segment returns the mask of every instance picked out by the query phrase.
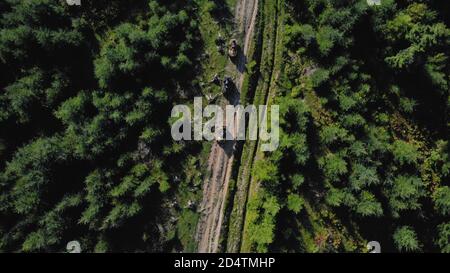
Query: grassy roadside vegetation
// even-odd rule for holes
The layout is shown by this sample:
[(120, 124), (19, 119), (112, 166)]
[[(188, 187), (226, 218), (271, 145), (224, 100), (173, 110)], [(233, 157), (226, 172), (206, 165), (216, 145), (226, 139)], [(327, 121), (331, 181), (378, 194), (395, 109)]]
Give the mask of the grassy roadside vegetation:
[[(265, 21), (262, 48), (262, 58), (260, 70), (261, 75), (254, 101), (254, 105), (261, 105), (265, 104), (270, 106), (273, 98), (277, 92), (276, 81), (282, 65), (281, 59), (283, 50), (282, 38), (283, 26), (283, 0), (270, 0), (265, 2), (263, 12)], [(262, 195), (265, 195), (264, 190), (260, 188), (259, 181), (255, 176), (258, 162), (265, 156), (258, 148), (262, 143), (256, 142), (252, 148), (254, 154), (252, 161), (251, 170), (248, 177), (249, 188), (244, 217), (244, 223), (242, 233), (240, 252), (264, 252), (266, 247), (274, 238), (266, 228), (272, 229), (275, 223), (269, 220), (263, 228), (262, 224), (258, 227), (255, 223), (260, 216), (260, 209), (262, 199)], [(255, 245), (255, 241), (262, 239), (261, 244)]]
[[(277, 1), (260, 1), (259, 6), (257, 30), (252, 44), (249, 56), (252, 56), (249, 63), (241, 94), (241, 101), (251, 102), (255, 105), (262, 105), (266, 99), (269, 88), (274, 56), (276, 36), (276, 13), (277, 9), (276, 5)], [(257, 146), (257, 141), (246, 141), (242, 148), (241, 162), (237, 178), (237, 185), (233, 200), (233, 205), (229, 221), (227, 248), (227, 252), (239, 252), (244, 224), (245, 210), (250, 183), (252, 166)]]

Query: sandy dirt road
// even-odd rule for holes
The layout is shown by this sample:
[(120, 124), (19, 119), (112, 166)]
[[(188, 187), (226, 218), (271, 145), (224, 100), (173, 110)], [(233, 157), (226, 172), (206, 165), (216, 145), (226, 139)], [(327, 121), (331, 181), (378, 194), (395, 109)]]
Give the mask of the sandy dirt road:
[[(235, 141), (228, 141), (221, 144), (215, 142), (212, 147), (208, 161), (207, 172), (209, 175), (205, 178), (203, 186), (203, 199), (200, 208), (200, 219), (197, 227), (196, 238), (198, 244), (197, 251), (201, 253), (215, 253), (219, 251), (219, 243), (223, 220), (225, 203), (234, 160), (234, 155)], [(255, 28), (258, 9), (258, 0), (238, 0), (235, 12), (235, 19), (238, 31), (242, 38), (243, 43), (241, 47), (241, 51), (234, 65), (230, 62), (228, 70), (236, 76), (236, 87), (239, 92), (230, 99), (230, 103), (235, 105), (239, 104), (239, 94), (243, 84), (245, 67), (247, 60), (247, 55), (249, 47)], [(232, 132), (233, 136), (236, 133)]]

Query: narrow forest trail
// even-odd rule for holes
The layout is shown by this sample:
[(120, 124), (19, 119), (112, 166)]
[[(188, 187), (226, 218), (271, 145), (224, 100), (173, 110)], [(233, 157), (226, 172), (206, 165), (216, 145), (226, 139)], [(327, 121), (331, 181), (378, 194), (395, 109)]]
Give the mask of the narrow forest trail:
[[(216, 141), (213, 145), (209, 157), (207, 171), (208, 175), (205, 179), (203, 185), (203, 199), (200, 208), (201, 214), (196, 233), (196, 239), (198, 243), (197, 251), (201, 253), (214, 253), (218, 251), (225, 206), (229, 183), (231, 177), (234, 158), (235, 141), (228, 141), (224, 144), (220, 144)], [(247, 55), (250, 43), (255, 27), (258, 8), (258, 0), (238, 0), (235, 12), (235, 20), (238, 27), (239, 33), (243, 38), (242, 50), (238, 56), (235, 65), (230, 61), (227, 70), (232, 74), (236, 75), (236, 87), (240, 94), (244, 79), (244, 73), (247, 60)], [(233, 105), (239, 104), (239, 94), (236, 94), (230, 101)]]

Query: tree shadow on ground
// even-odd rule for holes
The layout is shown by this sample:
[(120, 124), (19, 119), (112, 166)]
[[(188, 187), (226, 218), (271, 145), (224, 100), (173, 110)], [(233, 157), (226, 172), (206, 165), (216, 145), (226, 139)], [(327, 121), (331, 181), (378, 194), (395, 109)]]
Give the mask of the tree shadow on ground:
[(212, 17), (218, 22), (221, 27), (224, 27), (233, 23), (233, 15), (230, 9), (225, 0), (214, 0), (215, 6), (212, 10), (211, 13)]

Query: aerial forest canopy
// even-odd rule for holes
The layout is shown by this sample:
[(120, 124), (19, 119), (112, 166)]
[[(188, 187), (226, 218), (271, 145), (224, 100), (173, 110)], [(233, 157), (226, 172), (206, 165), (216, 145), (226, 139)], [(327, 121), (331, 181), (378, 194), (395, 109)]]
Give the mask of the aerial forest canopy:
[[(68, 5), (65, 0), (0, 0), (0, 252), (65, 252), (68, 241), (79, 240), (84, 252), (155, 252), (196, 251), (194, 233), (200, 213), (193, 204), (201, 201), (203, 178), (206, 174), (205, 155), (210, 147), (202, 142), (173, 141), (171, 135), (171, 109), (176, 104), (191, 104), (194, 96), (202, 95), (206, 75), (217, 72), (205, 71), (205, 61), (215, 58), (217, 31), (207, 29), (213, 26), (228, 34), (229, 25), (220, 17), (234, 10), (229, 1), (219, 0), (166, 1), (162, 0), (110, 0), (82, 1), (82, 7)], [(269, 7), (277, 9), (279, 32), (271, 75), (277, 75), (272, 103), (280, 105), (280, 146), (276, 151), (260, 153), (248, 173), (257, 184), (258, 191), (240, 204), (245, 210), (241, 250), (255, 252), (364, 252), (368, 241), (377, 240), (390, 252), (450, 252), (450, 152), (449, 148), (450, 66), (450, 4), (441, 0), (381, 0), (381, 5), (369, 6), (365, 0), (259, 0), (260, 13), (269, 13)], [(250, 76), (245, 101), (257, 100), (257, 91), (250, 92), (268, 67), (256, 38), (253, 51), (262, 53), (260, 60), (248, 55), (246, 73)], [(227, 238), (222, 238), (222, 251), (226, 250)], [(265, 36), (270, 34), (259, 30), (256, 35)], [(232, 233), (232, 224), (223, 229)], [(260, 27), (271, 20), (261, 20)]]
[[(264, 188), (259, 207), (264, 213), (251, 223), (255, 231), (272, 222), (271, 235), (250, 237), (251, 249), (266, 251), (357, 251), (365, 246), (358, 244), (359, 235), (368, 240), (376, 237), (386, 251), (450, 251), (450, 196), (449, 125), (450, 49), (449, 6), (440, 1), (404, 1), (382, 0), (380, 5), (369, 6), (366, 1), (288, 0), (286, 6), (283, 58), (285, 63), (279, 93), (287, 98), (287, 122), (282, 123), (284, 134), (280, 150), (269, 155), (259, 166), (272, 169), (261, 179)], [(279, 229), (288, 225), (290, 229)]]
[(0, 248), (4, 251), (65, 251), (65, 243), (78, 237), (86, 251), (155, 251), (161, 248), (156, 223), (163, 210), (165, 195), (169, 195), (173, 184), (173, 173), (184, 158), (184, 145), (171, 143), (169, 121), (171, 105), (188, 93), (192, 84), (198, 33), (194, 3), (186, 3), (159, 1), (83, 1), (83, 9), (69, 6), (64, 1), (42, 0), (25, 1), (10, 0), (1, 2), (0, 37), (1, 92), (0, 97), (1, 151), (0, 200)]

